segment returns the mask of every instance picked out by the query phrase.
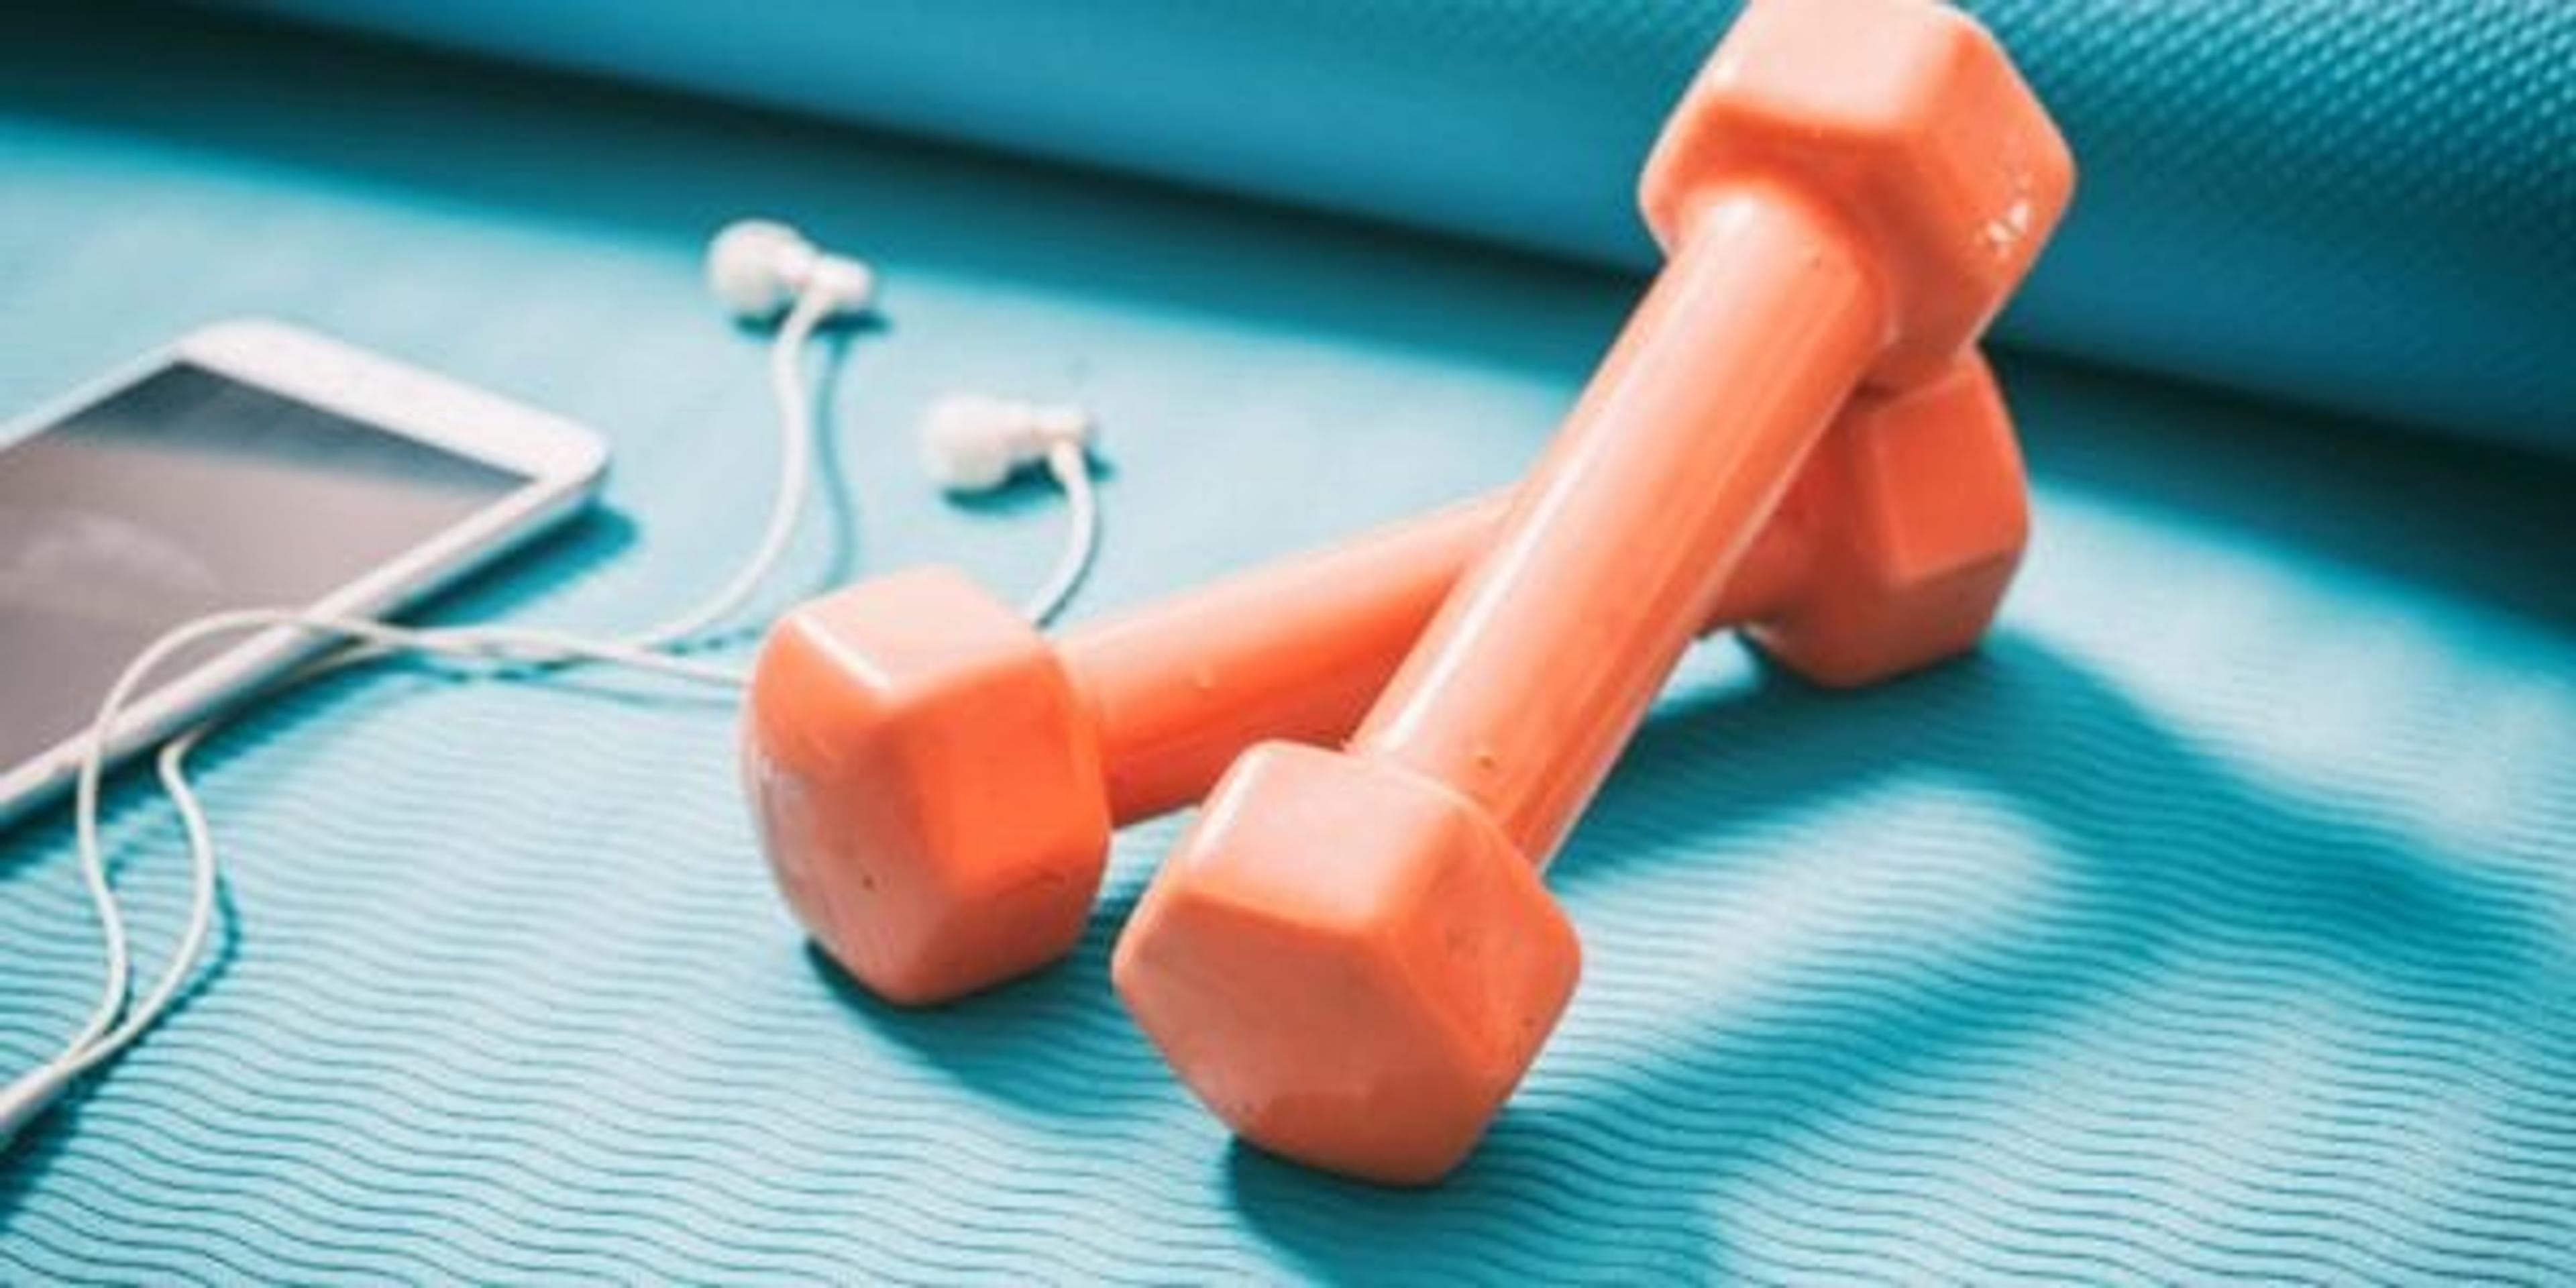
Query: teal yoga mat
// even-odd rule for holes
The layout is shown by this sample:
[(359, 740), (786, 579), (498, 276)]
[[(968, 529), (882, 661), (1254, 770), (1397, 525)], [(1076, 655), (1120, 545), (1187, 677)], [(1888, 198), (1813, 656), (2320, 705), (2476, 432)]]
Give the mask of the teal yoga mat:
[[(2340, 413), (2576, 450), (2576, 7), (2561, 0), (1972, 0), (2057, 112), (2084, 166), (2075, 212), (2002, 331), (2009, 340), (2086, 361), (2305, 401)], [(261, 0), (271, 9), (469, 48), (1471, 234), (1629, 266), (1649, 259), (1631, 204), (1634, 175), (1659, 122), (1736, 8), (1733, 0), (1341, 0), (1212, 5), (1183, 0), (712, 4), (701, 0), (452, 0), (431, 6), (348, 0)]]
[[(1066, 966), (968, 1005), (911, 1013), (872, 1003), (809, 953), (774, 902), (733, 788), (731, 712), (608, 678), (562, 690), (395, 667), (317, 687), (247, 720), (203, 758), (203, 787), (232, 864), (216, 958), (169, 1025), (0, 1157), (0, 1282), (587, 1281), (1827, 1281), (2576, 1279), (2576, 617), (2566, 463), (2042, 358), (2003, 361), (2037, 482), (2037, 546), (1991, 648), (1975, 659), (1865, 695), (1813, 693), (1718, 643), (1697, 653), (1550, 877), (1587, 941), (1588, 976), (1564, 1027), (1474, 1163), (1440, 1190), (1348, 1186), (1239, 1149), (1172, 1083), (1106, 989), (1105, 951), (1175, 825), (1123, 836), (1105, 910)], [(706, 105), (183, 15), (87, 10), (22, 18), (0, 56), (0, 405), (15, 407), (212, 317), (277, 312), (589, 420), (614, 439), (618, 467), (601, 515), (436, 606), (432, 615), (612, 627), (690, 600), (751, 541), (771, 466), (759, 339), (718, 322), (696, 282), (702, 237), (744, 208), (775, 210), (880, 263), (891, 322), (844, 340), (827, 456), (849, 499), (818, 514), (777, 597), (935, 558), (1014, 593), (1044, 575), (1063, 516), (1042, 488), (955, 507), (916, 479), (907, 433), (928, 398), (958, 386), (1087, 399), (1106, 417), (1108, 538), (1088, 614), (1508, 480), (1543, 440), (1634, 297), (1622, 276)], [(0, 833), (0, 1068), (46, 1052), (86, 1006), (97, 963), (60, 817)], [(109, 838), (150, 946), (168, 942), (182, 856), (167, 813), (131, 775), (113, 790)]]

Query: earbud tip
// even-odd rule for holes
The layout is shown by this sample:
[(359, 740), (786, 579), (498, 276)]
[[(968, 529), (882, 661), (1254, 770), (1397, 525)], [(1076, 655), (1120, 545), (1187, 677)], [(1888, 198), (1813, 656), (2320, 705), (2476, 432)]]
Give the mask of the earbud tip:
[(986, 492), (1003, 484), (1017, 466), (1019, 454), (1013, 405), (986, 396), (967, 394), (942, 397), (924, 414), (919, 437), (921, 463), (927, 475), (944, 490), (961, 493)]
[(711, 240), (705, 263), (707, 285), (711, 293), (735, 316), (755, 321), (775, 314), (787, 304), (793, 291), (789, 261), (814, 254), (801, 235), (787, 225), (766, 219), (743, 219), (727, 225)]
[(990, 450), (984, 444), (964, 451), (925, 445), (923, 459), (925, 471), (940, 488), (951, 493), (970, 494), (992, 491), (1007, 482), (1015, 467), (1006, 452)]
[(842, 256), (832, 255), (820, 258), (804, 290), (811, 292), (822, 292), (828, 299), (828, 314), (848, 317), (867, 313), (873, 307), (876, 281), (873, 271), (862, 262)]

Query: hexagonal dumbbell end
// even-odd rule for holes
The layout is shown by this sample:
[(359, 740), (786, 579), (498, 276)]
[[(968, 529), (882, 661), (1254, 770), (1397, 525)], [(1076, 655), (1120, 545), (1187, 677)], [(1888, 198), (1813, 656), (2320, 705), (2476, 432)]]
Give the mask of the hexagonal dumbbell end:
[(1026, 621), (955, 572), (927, 568), (881, 578), (808, 603), (777, 624), (764, 646), (747, 701), (744, 774), (764, 848), (793, 912), (833, 958), (877, 993), (898, 1003), (936, 1001), (1055, 959), (1079, 940), (1099, 885), (1110, 830), (1094, 729), (1055, 653)]
[(2003, 601), (2028, 542), (2029, 516), (2026, 476), (2008, 412), (1986, 364), (1972, 356), (1930, 383), (1893, 393), (1866, 391), (1854, 398), (1836, 429), (1820, 440), (1773, 521), (1774, 530), (1792, 534), (1807, 558), (1802, 576), (1786, 600), (1745, 630), (1765, 651), (1811, 681), (1838, 688), (1877, 682), (1967, 651), (1983, 636)]
[(1875, 250), (1894, 297), (1897, 335), (1873, 373), (1878, 383), (1905, 385), (1929, 378), (1973, 341), (2028, 271), (2072, 196), (2072, 155), (2045, 110), (1990, 33), (1967, 15), (1928, 0), (1752, 0), (1667, 122), (1640, 184), (1645, 217), (1668, 252), (1686, 235), (1706, 196), (1736, 182), (1768, 176), (1831, 202)]
[(1191, 1089), (1242, 1137), (1306, 1162), (1389, 1183), (1428, 1183), (1467, 1156), (1536, 1054), (1571, 995), (1579, 972), (1579, 942), (1529, 861), (1470, 804), (1439, 784), (1404, 770), (1289, 743), (1257, 747), (1237, 761), (1132, 918), (1112, 959), (1115, 986), (1142, 1026)]

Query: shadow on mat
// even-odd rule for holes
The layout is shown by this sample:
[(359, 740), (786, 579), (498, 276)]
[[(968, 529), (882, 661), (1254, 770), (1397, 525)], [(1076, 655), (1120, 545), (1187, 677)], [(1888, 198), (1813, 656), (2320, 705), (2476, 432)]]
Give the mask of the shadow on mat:
[[(2151, 1011), (2168, 976), (2197, 965), (2259, 959), (2265, 986), (2294, 989), (2317, 978), (2400, 1002), (2425, 998), (2565, 1014), (2576, 1001), (2570, 957), (2534, 931), (2525, 888), (2316, 801), (2300, 800), (2255, 783), (2173, 733), (2101, 677), (2031, 641), (2004, 635), (1979, 656), (1872, 692), (1827, 695), (1784, 677), (1667, 710), (1647, 726), (1595, 808), (1623, 834), (1610, 844), (1587, 822), (1549, 878), (1580, 912), (1594, 886), (1635, 882), (1676, 891), (1670, 910), (1617, 928), (1677, 940), (1693, 935), (1686, 887), (1699, 878), (1850, 864), (1851, 854), (1759, 851), (1771, 824), (1895, 782), (1957, 782), (2043, 832), (2050, 898), (2014, 907), (2015, 916), (1908, 931), (1867, 946), (1843, 937), (1783, 944), (1796, 985), (1748, 992), (1706, 977), (1706, 1005), (1682, 1023), (1562, 1074), (1543, 1056), (1532, 1086), (1460, 1172), (1433, 1191), (1392, 1191), (1325, 1177), (1236, 1144), (1224, 1165), (1235, 1202), (1252, 1226), (1308, 1270), (1339, 1280), (1508, 1271), (1591, 1281), (1657, 1273), (1723, 1274), (1729, 1192), (1784, 1163), (1784, 1142), (1835, 1136), (1835, 1126), (1959, 1065), (2053, 1047), (2105, 1015)], [(1656, 969), (1651, 951), (1621, 943), (1594, 967), (1631, 975)], [(1837, 896), (1867, 902), (1872, 878), (1858, 874)], [(1640, 815), (1652, 817), (1653, 846), (1628, 844)], [(2545, 1060), (2545, 1026), (2514, 1057)], [(1579, 1241), (1550, 1234), (1570, 1223), (1591, 1232)], [(1587, 926), (1587, 945), (1600, 951), (1605, 928)], [(1567, 1028), (1583, 1027), (1581, 995)]]

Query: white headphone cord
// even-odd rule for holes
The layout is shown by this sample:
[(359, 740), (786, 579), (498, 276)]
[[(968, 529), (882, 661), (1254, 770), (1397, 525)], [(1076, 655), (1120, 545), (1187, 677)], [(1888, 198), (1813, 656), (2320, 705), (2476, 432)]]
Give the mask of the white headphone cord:
[[(185, 759), (222, 721), (206, 721), (168, 741), (156, 755), (156, 777), (179, 815), (190, 853), (191, 891), (187, 923), (168, 963), (137, 1006), (126, 1008), (131, 982), (129, 938), (98, 835), (98, 796), (113, 732), (135, 690), (176, 651), (215, 636), (282, 629), (337, 637), (354, 645), (293, 673), (271, 691), (395, 652), (547, 665), (581, 662), (614, 664), (691, 682), (739, 688), (746, 678), (739, 672), (670, 655), (663, 650), (687, 645), (752, 599), (783, 559), (803, 514), (811, 482), (815, 418), (801, 359), (816, 330), (836, 311), (830, 293), (809, 290), (800, 296), (772, 339), (768, 371), (780, 427), (780, 466), (770, 517), (754, 550), (732, 578), (689, 610), (643, 630), (603, 641), (539, 628), (492, 625), (424, 629), (288, 609), (255, 609), (213, 614), (184, 623), (155, 640), (118, 676), (90, 729), (75, 791), (76, 846), (106, 960), (101, 998), (88, 1019), (55, 1057), (0, 1088), (0, 1148), (87, 1071), (117, 1056), (164, 1015), (194, 969), (212, 927), (219, 860), (201, 803), (185, 777)], [(1048, 578), (1022, 608), (1041, 627), (1058, 614), (1083, 582), (1096, 549), (1100, 523), (1096, 496), (1080, 444), (1062, 443), (1049, 450), (1046, 467), (1068, 496), (1070, 525), (1066, 545)]]
[(1039, 627), (1047, 626), (1061, 611), (1086, 577), (1097, 547), (1100, 525), (1098, 506), (1083, 445), (1078, 441), (1059, 441), (1048, 447), (1046, 468), (1067, 496), (1069, 524), (1065, 546), (1048, 578), (1022, 605), (1022, 614)]
[(135, 658), (112, 685), (89, 729), (75, 790), (77, 849), (101, 928), (113, 990), (59, 1055), (0, 1090), (0, 1142), (47, 1106), (71, 1081), (130, 1045), (167, 1009), (195, 964), (211, 926), (218, 859), (201, 805), (184, 777), (184, 759), (221, 721), (202, 723), (163, 745), (155, 761), (159, 780), (180, 814), (191, 856), (191, 894), (187, 923), (171, 959), (142, 1001), (117, 1021), (130, 971), (128, 937), (108, 876), (98, 832), (98, 798), (109, 742), (135, 691), (176, 652), (210, 638), (279, 628), (340, 637), (366, 646), (305, 668), (293, 678), (300, 681), (349, 663), (401, 651), (480, 660), (555, 663), (571, 661), (605, 662), (701, 683), (738, 688), (745, 677), (727, 668), (666, 655), (620, 641), (599, 641), (535, 628), (491, 627), (419, 629), (292, 610), (252, 609), (206, 615), (167, 632)]
[(780, 425), (780, 471), (769, 519), (760, 542), (731, 579), (688, 611), (622, 639), (598, 641), (530, 627), (484, 626), (420, 630), (365, 619), (335, 618), (292, 610), (256, 609), (213, 614), (188, 621), (156, 638), (118, 677), (90, 728), (75, 790), (76, 849), (105, 959), (100, 997), (87, 1019), (55, 1056), (0, 1088), (0, 1147), (55, 1100), (73, 1079), (125, 1048), (160, 1016), (194, 966), (211, 923), (217, 858), (204, 814), (184, 775), (184, 758), (220, 721), (207, 721), (172, 739), (156, 756), (157, 776), (180, 815), (191, 853), (192, 891), (187, 926), (171, 959), (142, 1004), (127, 1012), (131, 981), (130, 942), (99, 839), (98, 792), (115, 727), (134, 689), (174, 651), (207, 638), (284, 627), (357, 641), (362, 647), (302, 669), (290, 678), (297, 683), (344, 666), (399, 651), (529, 662), (604, 661), (707, 682), (740, 685), (741, 675), (656, 652), (697, 634), (750, 599), (782, 558), (803, 513), (811, 469), (813, 416), (802, 372), (803, 349), (832, 308), (828, 293), (806, 292), (773, 336), (768, 364)]
[[(98, 836), (98, 794), (115, 728), (135, 690), (175, 651), (219, 635), (282, 629), (340, 637), (356, 645), (294, 672), (278, 688), (396, 651), (539, 664), (604, 662), (698, 683), (739, 688), (746, 677), (734, 670), (669, 655), (661, 650), (686, 644), (748, 602), (783, 558), (804, 511), (812, 469), (814, 414), (803, 371), (803, 350), (834, 308), (825, 291), (802, 294), (772, 339), (768, 370), (780, 425), (780, 470), (768, 522), (757, 546), (731, 579), (689, 611), (618, 639), (598, 640), (537, 628), (492, 625), (424, 629), (283, 609), (242, 610), (197, 618), (164, 634), (133, 660), (112, 687), (90, 729), (75, 791), (76, 847), (106, 959), (101, 999), (88, 1019), (55, 1057), (0, 1088), (0, 1148), (77, 1079), (131, 1045), (167, 1011), (192, 973), (212, 927), (219, 861), (202, 805), (185, 777), (185, 759), (221, 722), (210, 719), (168, 741), (156, 755), (156, 777), (179, 815), (190, 853), (191, 891), (187, 923), (168, 963), (138, 1005), (127, 1011), (131, 972), (128, 936)], [(1066, 546), (1045, 584), (1023, 606), (1028, 618), (1042, 626), (1060, 612), (1085, 577), (1098, 542), (1097, 500), (1078, 444), (1051, 449), (1046, 465), (1068, 496), (1071, 523)]]
[(688, 611), (624, 637), (624, 642), (643, 649), (660, 649), (687, 641), (737, 610), (755, 594), (783, 558), (803, 514), (814, 448), (813, 397), (806, 391), (801, 359), (807, 344), (821, 324), (832, 315), (837, 302), (828, 291), (809, 290), (801, 294), (774, 335), (769, 353), (769, 380), (780, 423), (780, 461), (775, 496), (768, 523), (757, 546), (732, 579)]

